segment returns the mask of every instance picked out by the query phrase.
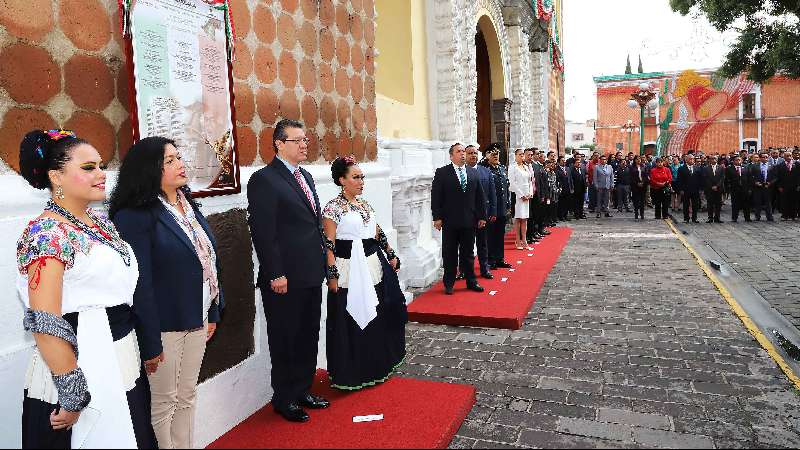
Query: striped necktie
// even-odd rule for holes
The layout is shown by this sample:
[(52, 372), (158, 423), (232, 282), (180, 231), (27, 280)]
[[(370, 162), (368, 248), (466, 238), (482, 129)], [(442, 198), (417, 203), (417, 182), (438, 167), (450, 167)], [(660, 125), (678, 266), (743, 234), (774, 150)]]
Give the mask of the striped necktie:
[(313, 212), (316, 214), (316, 209), (314, 200), (309, 189), (306, 185), (302, 180), (302, 175), (299, 168), (294, 171), (294, 176), (297, 182), (305, 194), (311, 206)]

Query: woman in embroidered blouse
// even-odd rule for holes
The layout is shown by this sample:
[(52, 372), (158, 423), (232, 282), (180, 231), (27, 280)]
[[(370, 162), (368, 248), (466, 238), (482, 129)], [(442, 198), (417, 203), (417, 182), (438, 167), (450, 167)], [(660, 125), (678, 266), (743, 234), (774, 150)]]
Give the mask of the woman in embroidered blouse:
[(375, 212), (366, 200), (359, 197), (364, 191), (364, 175), (353, 157), (335, 159), (332, 165), (332, 175), (335, 183), (343, 188), (341, 194), (329, 202), (323, 210), (323, 223), (328, 253), (328, 284), (327, 349), (328, 371), (334, 388), (345, 390), (357, 390), (386, 381), (405, 358), (405, 327), (407, 320), (407, 310), (396, 272), (400, 267), (400, 262), (376, 220)]
[(22, 423), (22, 448), (122, 447), (152, 448), (155, 444), (150, 418), (147, 380), (141, 368), (131, 307), (138, 276), (136, 261), (131, 249), (119, 236), (112, 223), (89, 207), (90, 203), (104, 200), (106, 175), (101, 168), (101, 157), (95, 148), (68, 131), (54, 130), (49, 132), (33, 131), (27, 134), (20, 145), (20, 173), (35, 189), (50, 189), (52, 196), (43, 213), (28, 225), (17, 245), (17, 290), (25, 308), (23, 325), (35, 338), (36, 346), (26, 375)]
[(215, 240), (207, 222), (187, 186), (186, 170), (173, 140), (159, 137), (150, 137), (140, 141), (129, 150), (120, 168), (118, 182), (111, 199), (110, 215), (125, 240), (130, 243), (138, 259), (141, 276), (135, 292), (134, 311), (138, 320), (141, 353), (150, 380), (152, 399), (152, 422), (160, 448), (191, 448), (196, 390), (207, 341), (213, 337), (224, 304), (218, 274)]

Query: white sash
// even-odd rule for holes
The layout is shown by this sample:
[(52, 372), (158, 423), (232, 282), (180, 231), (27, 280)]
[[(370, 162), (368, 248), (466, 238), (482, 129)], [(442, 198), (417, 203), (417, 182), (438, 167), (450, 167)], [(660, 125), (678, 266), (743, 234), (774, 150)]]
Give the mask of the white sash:
[(352, 244), (348, 282), (349, 283), (347, 299), (347, 311), (363, 331), (377, 316), (377, 307), (379, 302), (367, 261), (364, 250), (362, 239), (353, 239)]
[(137, 448), (126, 392), (116, 354), (107, 314), (105, 309), (93, 309), (79, 313), (79, 324), (77, 336), (79, 352), (78, 363), (85, 375), (92, 398), (90, 405), (83, 412), (73, 428), (72, 439), (72, 448)]

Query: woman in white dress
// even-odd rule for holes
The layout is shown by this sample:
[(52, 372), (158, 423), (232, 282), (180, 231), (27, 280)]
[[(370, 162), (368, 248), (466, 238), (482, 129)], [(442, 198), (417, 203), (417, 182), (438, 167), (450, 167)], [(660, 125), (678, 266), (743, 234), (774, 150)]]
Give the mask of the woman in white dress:
[(17, 244), (17, 292), (25, 307), (23, 325), (34, 337), (36, 345), (26, 376), (22, 423), (24, 448), (153, 448), (156, 444), (150, 421), (149, 388), (142, 369), (131, 306), (138, 278), (137, 264), (131, 248), (122, 240), (111, 222), (89, 207), (90, 202), (105, 200), (105, 176), (97, 150), (71, 132), (55, 130), (47, 132), (34, 131), (27, 134), (20, 145), (20, 173), (34, 188), (51, 190), (52, 196), (42, 214), (27, 226)]
[(364, 176), (353, 157), (343, 157), (333, 161), (331, 173), (336, 184), (342, 187), (342, 193), (328, 203), (323, 210), (323, 223), (328, 253), (328, 278), (327, 357), (329, 374), (333, 388), (352, 391), (385, 382), (405, 358), (405, 327), (407, 320), (407, 310), (396, 272), (400, 267), (400, 262), (377, 222), (375, 212), (363, 198)]
[(510, 191), (515, 194), (516, 200), (514, 211), (514, 222), (515, 246), (519, 251), (526, 247), (531, 250), (526, 240), (527, 232), (527, 224), (530, 212), (530, 200), (533, 195), (532, 175), (530, 169), (524, 162), (524, 151), (521, 149), (517, 149), (514, 154), (515, 158), (515, 163), (511, 164), (509, 168), (509, 173)]

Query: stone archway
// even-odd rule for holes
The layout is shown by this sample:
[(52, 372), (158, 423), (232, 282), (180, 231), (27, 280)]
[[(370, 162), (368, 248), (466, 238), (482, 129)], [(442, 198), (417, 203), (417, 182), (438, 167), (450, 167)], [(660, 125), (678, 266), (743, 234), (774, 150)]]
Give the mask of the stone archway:
[(490, 57), (483, 31), (479, 29), (475, 36), (476, 58), (477, 88), (476, 97), (477, 135), (477, 143), (483, 149), (495, 140), (492, 111), (492, 75)]
[[(511, 101), (508, 94), (508, 67), (505, 56), (507, 52), (497, 26), (486, 10), (482, 10), (477, 21), (475, 40), (475, 61), (477, 84), (476, 95), (476, 119), (477, 141), (481, 148), (498, 141), (505, 149), (509, 149), (510, 145), (511, 111)], [(507, 152), (503, 152), (501, 160), (506, 163)]]
[(478, 137), (476, 101), (478, 88), (476, 43), (475, 37), (478, 30), (482, 31), (489, 55), (492, 83), (491, 117), (495, 133), (497, 128), (495, 117), (505, 115), (510, 117), (510, 102), (512, 81), (509, 42), (503, 16), (503, 0), (433, 0), (428, 2), (429, 12), (435, 19), (431, 33), (432, 39), (432, 55), (435, 61), (435, 72), (432, 81), (438, 96), (431, 108), (434, 116), (433, 133), (438, 139), (447, 142), (461, 141), (476, 142)]

